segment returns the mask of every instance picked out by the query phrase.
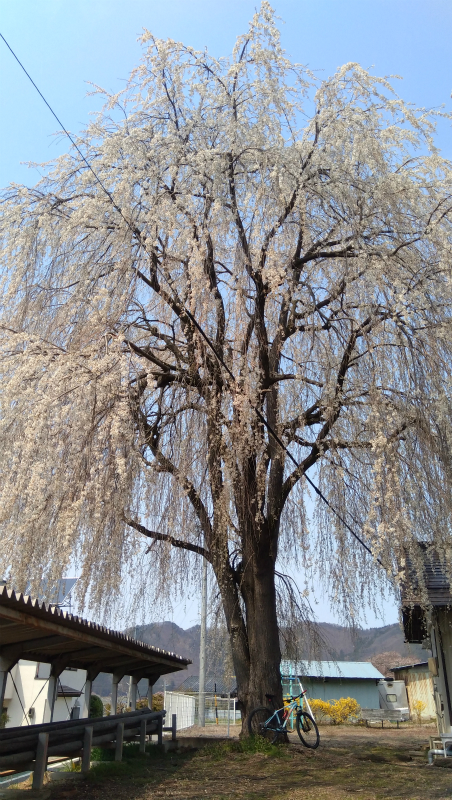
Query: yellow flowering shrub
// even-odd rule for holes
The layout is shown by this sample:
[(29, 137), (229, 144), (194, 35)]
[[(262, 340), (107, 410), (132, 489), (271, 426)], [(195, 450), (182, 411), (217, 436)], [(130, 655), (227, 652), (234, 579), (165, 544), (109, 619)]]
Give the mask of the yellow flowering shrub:
[(310, 699), (309, 704), (312, 710), (314, 716), (317, 722), (321, 722), (326, 716), (329, 716), (330, 710), (330, 703), (319, 699)]
[(315, 699), (309, 700), (310, 705), (317, 722), (320, 722), (328, 716), (333, 724), (342, 724), (350, 720), (358, 718), (360, 710), (360, 706), (354, 698), (347, 697), (334, 700), (326, 701)]
[(415, 716), (418, 725), (421, 725), (422, 719), (422, 713), (427, 707), (426, 703), (418, 699), (412, 705), (412, 716)]
[(338, 724), (344, 723), (351, 719), (355, 719), (359, 716), (360, 706), (354, 698), (346, 697), (348, 698), (341, 698), (337, 700), (330, 701), (330, 708), (329, 715), (333, 723)]

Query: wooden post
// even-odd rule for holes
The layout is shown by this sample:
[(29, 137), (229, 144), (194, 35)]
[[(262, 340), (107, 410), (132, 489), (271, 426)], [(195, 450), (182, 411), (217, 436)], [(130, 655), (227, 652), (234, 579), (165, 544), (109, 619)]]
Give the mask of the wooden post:
[(111, 701), (111, 712), (110, 710), (111, 715), (115, 715), (117, 710), (117, 702), (118, 688), (118, 684), (113, 680), (112, 684)]
[(89, 771), (90, 767), (93, 732), (93, 726), (90, 725), (85, 727), (83, 743), (83, 753), (81, 767), (81, 771), (84, 775)]
[(45, 774), (47, 767), (47, 757), (49, 734), (47, 733), (40, 733), (38, 736), (38, 740), (34, 772), (33, 775), (33, 779), (32, 788), (38, 790), (42, 789)]
[(53, 721), (54, 708), (56, 699), (57, 691), (58, 676), (52, 670), (48, 680), (47, 705), (49, 712), (49, 720), (42, 720), (45, 722), (49, 722), (49, 723)]
[(172, 714), (172, 724), (171, 728), (172, 734), (172, 741), (176, 741), (176, 735), (177, 737), (176, 730), (177, 720), (177, 716), (176, 714)]
[(137, 691), (137, 686), (138, 680), (136, 676), (130, 676), (130, 703), (131, 711), (136, 711)]
[(117, 726), (116, 731), (116, 740), (115, 757), (115, 761), (121, 761), (122, 759), (123, 750), (124, 728), (124, 722), (120, 722)]
[(124, 676), (124, 672), (112, 672), (112, 683), (111, 706), (111, 715), (115, 715), (117, 712), (118, 685)]
[(146, 731), (147, 723), (146, 716), (145, 718), (141, 720), (140, 727), (140, 741), (139, 752), (144, 754), (145, 753), (146, 741)]
[(0, 655), (0, 714), (3, 707), (4, 700), (8, 676), (12, 667), (17, 663), (17, 659), (12, 658), (8, 658)]
[(158, 745), (162, 745), (163, 743), (163, 718), (161, 715), (158, 719), (158, 729), (157, 733), (158, 739)]
[(92, 691), (92, 685), (93, 681), (87, 677), (85, 684), (82, 712), (81, 716), (84, 718), (89, 718), (90, 714), (90, 703)]

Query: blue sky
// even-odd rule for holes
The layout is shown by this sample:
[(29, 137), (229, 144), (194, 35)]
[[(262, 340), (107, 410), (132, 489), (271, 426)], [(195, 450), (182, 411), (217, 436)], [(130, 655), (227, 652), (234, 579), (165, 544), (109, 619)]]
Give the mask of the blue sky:
[[(90, 111), (98, 107), (99, 98), (86, 98), (88, 80), (111, 90), (118, 90), (141, 55), (137, 38), (144, 26), (160, 37), (181, 40), (198, 48), (208, 47), (216, 56), (231, 52), (236, 35), (245, 31), (256, 5), (254, 0), (127, 0), (0, 0), (0, 29), (66, 126), (75, 133), (86, 125)], [(282, 43), (292, 58), (327, 77), (345, 62), (356, 61), (380, 74), (400, 74), (404, 81), (396, 81), (398, 92), (406, 99), (420, 106), (437, 107), (443, 104), (451, 111), (452, 69), (452, 3), (448, 0), (274, 0), (273, 6), (282, 20)], [(1, 111), (0, 140), (0, 187), (12, 181), (34, 183), (38, 175), (29, 172), (20, 162), (49, 160), (67, 147), (66, 142), (52, 138), (57, 124), (4, 45), (0, 41), (0, 101)], [(439, 142), (445, 153), (452, 158), (450, 123), (440, 124)]]
[[(257, 4), (252, 0), (128, 0), (0, 0), (0, 30), (68, 129), (76, 133), (86, 125), (90, 112), (98, 108), (100, 99), (87, 97), (87, 80), (116, 92), (140, 58), (139, 34), (145, 27), (161, 38), (171, 37), (201, 49), (207, 46), (216, 56), (229, 55), (237, 35), (244, 32)], [(415, 105), (432, 108), (445, 104), (446, 110), (452, 111), (452, 2), (448, 0), (274, 0), (273, 6), (283, 21), (281, 25), (283, 45), (292, 59), (327, 77), (345, 62), (356, 61), (380, 75), (399, 74), (404, 80), (395, 82), (397, 92)], [(0, 39), (0, 188), (11, 182), (34, 184), (39, 176), (37, 169), (28, 169), (22, 162), (40, 162), (50, 160), (67, 149), (65, 137), (53, 137), (58, 125)], [(197, 598), (174, 610), (173, 620), (183, 625), (196, 623)], [(438, 143), (446, 156), (452, 159), (452, 141), (449, 121), (440, 121)], [(334, 620), (326, 603), (319, 598), (318, 619)], [(389, 601), (385, 610), (387, 623), (396, 621), (397, 611)], [(376, 624), (371, 614), (367, 623)]]

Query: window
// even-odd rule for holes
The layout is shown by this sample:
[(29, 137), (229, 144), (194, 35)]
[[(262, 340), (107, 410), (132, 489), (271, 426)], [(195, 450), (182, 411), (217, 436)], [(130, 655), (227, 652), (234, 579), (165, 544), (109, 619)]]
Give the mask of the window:
[(393, 703), (397, 702), (397, 696), (398, 695), (390, 693), (392, 694), (386, 694), (386, 701), (389, 702)]

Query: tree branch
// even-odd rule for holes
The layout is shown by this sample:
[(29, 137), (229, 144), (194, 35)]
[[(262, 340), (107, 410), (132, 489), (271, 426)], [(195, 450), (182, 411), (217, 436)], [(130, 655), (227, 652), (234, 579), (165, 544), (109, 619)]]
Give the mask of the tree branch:
[[(211, 557), (209, 552), (204, 547), (177, 539), (170, 535), (150, 530), (136, 521), (125, 518), (125, 523), (145, 536), (155, 540), (169, 542), (172, 546), (190, 551), (202, 556), (211, 564)], [(150, 548), (145, 552), (149, 552)]]

